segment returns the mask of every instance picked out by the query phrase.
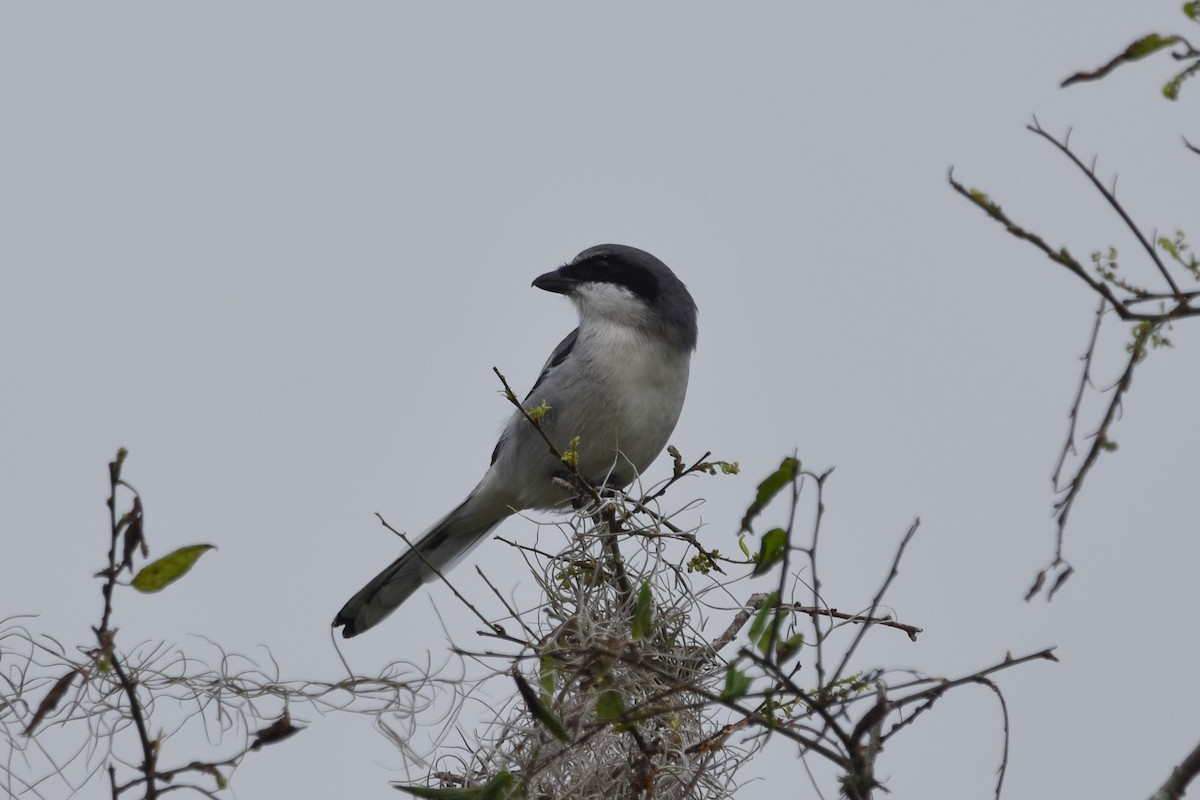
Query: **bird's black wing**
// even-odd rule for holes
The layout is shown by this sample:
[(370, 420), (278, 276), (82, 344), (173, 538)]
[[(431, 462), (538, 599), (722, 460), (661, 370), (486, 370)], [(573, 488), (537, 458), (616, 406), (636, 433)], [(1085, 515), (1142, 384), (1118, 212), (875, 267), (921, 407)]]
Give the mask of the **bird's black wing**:
[(578, 326), (558, 344), (544, 366), (538, 378), (523, 402), (528, 403), (536, 390), (545, 380), (554, 368), (563, 363), (572, 351), (578, 339), (579, 329)]
[[(555, 347), (535, 383), (523, 401), (523, 405), (528, 405), (534, 393), (545, 380), (553, 369), (565, 361), (573, 349), (578, 339), (579, 329), (578, 327), (571, 332)], [(503, 435), (495, 446), (490, 463), (494, 464), (498, 457), (505, 442)]]

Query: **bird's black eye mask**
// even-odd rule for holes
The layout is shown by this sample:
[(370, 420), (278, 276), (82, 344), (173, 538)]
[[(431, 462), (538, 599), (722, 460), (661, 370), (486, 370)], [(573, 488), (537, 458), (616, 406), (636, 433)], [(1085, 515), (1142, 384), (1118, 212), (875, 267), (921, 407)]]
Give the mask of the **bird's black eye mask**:
[(661, 291), (657, 277), (647, 269), (610, 256), (598, 254), (579, 261), (566, 265), (559, 270), (561, 275), (573, 281), (607, 283), (623, 286), (650, 304), (656, 304)]

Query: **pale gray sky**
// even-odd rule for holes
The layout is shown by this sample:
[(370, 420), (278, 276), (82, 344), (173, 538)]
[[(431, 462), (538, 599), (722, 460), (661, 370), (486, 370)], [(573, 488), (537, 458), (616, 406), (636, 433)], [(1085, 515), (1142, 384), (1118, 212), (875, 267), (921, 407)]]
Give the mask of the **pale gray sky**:
[[(1006, 3), (527, 4), (7, 4), (0, 12), (0, 336), (4, 533), (0, 614), (41, 613), (36, 629), (85, 645), (97, 619), (105, 535), (106, 460), (125, 445), (156, 553), (201, 540), (218, 546), (183, 583), (153, 598), (120, 597), (122, 642), (208, 636), (235, 651), (269, 645), (286, 676), (338, 678), (327, 625), (345, 598), (399, 552), (372, 513), (415, 533), (457, 502), (481, 474), (506, 411), (490, 367), (526, 387), (574, 318), (568, 303), (528, 287), (531, 279), (599, 241), (633, 244), (662, 257), (688, 285), (702, 312), (689, 399), (673, 441), (684, 453), (740, 460), (742, 477), (691, 481), (675, 490), (677, 502), (700, 496), (710, 544), (732, 550), (735, 525), (758, 480), (794, 449), (811, 469), (838, 468), (829, 486), (823, 576), (828, 602), (843, 609), (866, 605), (912, 517), (924, 522), (889, 601), (897, 616), (926, 630), (918, 642), (877, 634), (859, 662), (956, 676), (1014, 654), (1058, 644), (1061, 665), (1037, 664), (1000, 675), (1012, 718), (1008, 797), (1146, 797), (1197, 740), (1195, 522), (1197, 332), (1187, 323), (1140, 370), (1115, 437), (1121, 451), (1103, 458), (1073, 516), (1067, 550), (1078, 572), (1051, 606), (1021, 596), (1053, 550), (1049, 475), (1061, 443), (1094, 305), (1086, 288), (951, 192), (946, 168), (1076, 255), (1116, 244), (1130, 273), (1145, 268), (1128, 234), (1065, 158), (1022, 129), (1032, 114), (1120, 179), (1120, 196), (1144, 227), (1200, 233), (1194, 208), (1197, 159), (1181, 150), (1180, 133), (1199, 139), (1200, 85), (1171, 105), (1157, 95), (1172, 63), (1158, 58), (1089, 85), (1057, 89), (1067, 73), (1097, 65), (1141, 33), (1182, 29), (1177, 2)], [(233, 782), (235, 797), (393, 797), (396, 760), (366, 719), (312, 719), (301, 737), (248, 759)], [(990, 797), (1002, 730), (994, 698), (983, 688), (950, 697), (887, 752), (879, 764), (894, 798)], [(357, 671), (445, 649), (434, 608), (454, 605), (438, 586), (344, 650)], [(768, 777), (744, 795), (768, 797), (804, 784), (803, 767), (781, 746), (751, 769)], [(509, 548), (491, 543), (470, 559), (518, 575)], [(1111, 326), (1100, 367), (1115, 370), (1126, 330)], [(445, 622), (467, 641), (476, 623), (451, 611)], [(464, 566), (461, 585), (482, 587)]]

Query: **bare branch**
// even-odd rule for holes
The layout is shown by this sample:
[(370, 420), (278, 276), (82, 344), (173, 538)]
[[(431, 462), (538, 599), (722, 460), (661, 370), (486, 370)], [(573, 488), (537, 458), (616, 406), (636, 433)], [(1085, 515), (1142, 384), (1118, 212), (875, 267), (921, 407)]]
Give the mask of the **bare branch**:
[[(873, 599), (865, 617), (874, 617), (888, 589), (899, 573), (899, 566), (905, 551), (918, 529), (921, 521), (917, 518), (908, 528), (901, 541), (894, 556), (890, 570)], [(838, 667), (832, 674), (831, 682), (835, 683), (842, 677), (853, 654), (870, 628), (871, 624), (865, 624), (859, 628), (854, 640), (846, 650)]]
[(1088, 386), (1093, 385), (1090, 374), (1103, 317), (1107, 307), (1107, 301), (1101, 298), (1096, 314), (1096, 318), (1086, 351), (1082, 358), (1083, 368), (1077, 393), (1069, 414), (1069, 424), (1067, 437), (1052, 476), (1052, 485), (1057, 493), (1059, 490), (1059, 480), (1066, 461), (1070, 455), (1076, 454), (1075, 437), (1084, 394)]
[(1027, 129), (1049, 142), (1070, 159), (1089, 179), (1138, 240), (1175, 296), (1179, 296), (1180, 290), (1153, 246), (1141, 231), (1125, 209), (1117, 200), (1114, 192), (1106, 188), (1095, 173), (1094, 164), (1090, 167), (1084, 165), (1068, 146), (1066, 141), (1060, 142), (1043, 129), (1035, 118), (1031, 125), (1027, 125)]

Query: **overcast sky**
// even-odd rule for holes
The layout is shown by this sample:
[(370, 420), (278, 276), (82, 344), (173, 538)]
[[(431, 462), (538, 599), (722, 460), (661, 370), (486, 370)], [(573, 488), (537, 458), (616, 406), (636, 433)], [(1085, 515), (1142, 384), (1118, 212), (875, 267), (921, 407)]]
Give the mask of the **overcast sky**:
[[(1095, 305), (1085, 287), (949, 190), (945, 171), (987, 191), (1014, 217), (1080, 257), (1115, 244), (1127, 274), (1152, 279), (1128, 232), (1063, 156), (1022, 128), (1034, 115), (1119, 181), (1120, 197), (1144, 228), (1199, 234), (1194, 189), (1200, 161), (1182, 150), (1180, 133), (1200, 142), (1200, 84), (1171, 105), (1157, 93), (1174, 63), (1154, 58), (1093, 84), (1057, 89), (1066, 74), (1098, 65), (1142, 33), (1183, 28), (1178, 1), (955, 3), (574, 4), (256, 3), (4, 4), (0, 20), (0, 442), (4, 548), (0, 565), (0, 615), (40, 613), (29, 625), (70, 645), (89, 645), (106, 542), (106, 463), (120, 445), (131, 449), (126, 474), (145, 498), (149, 541), (157, 555), (198, 540), (218, 545), (183, 582), (156, 597), (119, 596), (120, 643), (165, 640), (205, 654), (196, 633), (252, 655), (268, 645), (285, 676), (336, 680), (342, 674), (327, 626), (345, 599), (400, 551), (373, 515), (416, 533), (459, 501), (482, 473), (507, 410), (490, 368), (525, 388), (575, 318), (568, 302), (530, 287), (530, 280), (598, 242), (630, 243), (658, 255), (686, 282), (701, 311), (689, 398), (672, 441), (684, 452), (741, 461), (741, 477), (689, 481), (673, 490), (678, 503), (707, 498), (695, 518), (711, 546), (732, 551), (737, 522), (758, 480), (794, 450), (810, 469), (837, 468), (828, 487), (823, 582), (831, 606), (866, 606), (912, 518), (923, 521), (889, 601), (899, 618), (926, 630), (916, 643), (877, 631), (859, 666), (909, 667), (953, 677), (1015, 654), (1057, 644), (1061, 664), (1035, 664), (1000, 675), (1012, 718), (1008, 797), (1146, 797), (1200, 737), (1196, 576), (1197, 330), (1186, 323), (1140, 368), (1122, 419), (1072, 518), (1066, 552), (1078, 572), (1051, 605), (1021, 598), (1053, 550), (1051, 472), (1062, 440)], [(247, 759), (232, 783), (234, 797), (393, 797), (400, 761), (366, 718), (322, 718), (298, 709), (309, 730)], [(989, 797), (1003, 739), (996, 699), (982, 687), (949, 697), (886, 752), (878, 767), (894, 798)], [(440, 660), (449, 634), (466, 644), (477, 626), (436, 586), (343, 650), (356, 671), (369, 674), (390, 659)], [(766, 776), (741, 796), (809, 796), (802, 767), (782, 745), (746, 773)], [(487, 542), (470, 558), (515, 583), (523, 573), (508, 547)], [(1116, 375), (1128, 330), (1114, 323), (1102, 343), (1102, 374)], [(230, 742), (209, 752), (167, 750), (169, 762), (229, 755)], [(463, 565), (456, 580), (482, 596), (483, 584)], [(509, 521), (500, 534), (529, 536), (528, 523)], [(98, 780), (82, 796), (106, 796)]]

